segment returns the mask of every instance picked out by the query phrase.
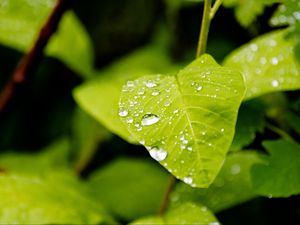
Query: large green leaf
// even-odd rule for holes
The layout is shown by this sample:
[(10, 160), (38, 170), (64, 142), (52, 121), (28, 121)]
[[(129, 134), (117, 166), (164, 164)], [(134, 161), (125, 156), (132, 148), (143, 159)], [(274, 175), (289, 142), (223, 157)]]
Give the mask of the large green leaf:
[[(89, 184), (92, 195), (96, 200), (100, 202), (116, 216), (126, 220), (132, 220), (136, 218), (156, 213), (163, 199), (164, 193), (167, 188), (168, 178), (168, 174), (157, 165), (150, 161), (141, 159), (119, 158), (93, 174), (92, 175), (89, 180)], [(141, 200), (145, 203), (141, 207)]]
[(185, 68), (176, 76), (153, 75), (143, 77), (133, 81), (129, 81), (123, 87), (119, 104), (120, 108), (119, 114), (123, 122), (136, 140), (145, 145), (153, 158), (159, 162), (178, 178), (193, 186), (206, 187), (212, 182), (223, 164), (224, 159), (233, 137), (237, 113), (245, 91), (243, 78), (238, 72), (218, 65), (210, 55), (203, 55)]
[(179, 205), (187, 201), (191, 201), (203, 204), (215, 212), (219, 212), (254, 198), (257, 194), (252, 190), (251, 176), (250, 172), (253, 165), (257, 163), (262, 162), (261, 155), (254, 151), (240, 151), (229, 155), (226, 159), (225, 163), (217, 177), (210, 187), (206, 189), (193, 188), (183, 183), (178, 184), (171, 195), (171, 205)]
[(169, 210), (165, 215), (160, 217), (158, 216), (148, 217), (140, 219), (137, 220), (131, 223), (131, 225), (146, 224), (159, 224), (163, 225), (172, 224), (176, 224), (187, 225), (192, 224), (215, 225), (220, 225), (220, 224), (214, 215), (204, 206), (190, 202), (187, 202), (175, 208)]
[(142, 49), (138, 50), (123, 58), (104, 70), (97, 72), (99, 78), (85, 83), (74, 90), (74, 97), (76, 101), (80, 106), (82, 108), (112, 132), (118, 135), (129, 142), (135, 142), (129, 133), (127, 129), (121, 122), (118, 115), (118, 103), (122, 86), (127, 80), (136, 78), (144, 74), (172, 71), (177, 67), (171, 63), (169, 58), (164, 49), (157, 45), (152, 44)]
[(286, 39), (285, 36), (289, 30), (279, 30), (267, 34), (255, 39), (249, 43), (236, 50), (225, 59), (224, 65), (239, 69), (243, 74), (245, 78), (247, 88), (246, 99), (252, 98), (271, 92), (287, 90), (295, 90), (300, 88), (300, 64), (295, 60), (293, 52), (294, 43), (294, 39)]
[(63, 174), (50, 175), (46, 178), (40, 178), (33, 176), (22, 176), (14, 174), (6, 175), (0, 174), (0, 193), (1, 197), (0, 206), (0, 224), (108, 224), (112, 224), (113, 222), (107, 215), (100, 204), (95, 204), (85, 196), (84, 190), (78, 188), (79, 184), (73, 179), (68, 179), (69, 175), (62, 173)]
[(295, 143), (284, 140), (278, 140), (276, 141), (270, 141), (264, 142), (264, 146), (270, 155), (270, 156), (265, 158), (265, 162), (253, 166), (252, 177), (254, 190), (261, 195), (277, 197), (286, 197), (300, 193), (300, 182), (299, 178), (300, 174), (300, 145)]
[[(37, 0), (8, 0), (1, 3), (0, 12), (0, 44), (2, 44), (16, 49), (20, 51), (28, 51), (34, 42), (38, 35), (41, 27), (44, 23), (54, 6), (56, 1), (54, 0), (47, 0), (43, 1)], [(57, 58), (63, 61), (68, 66), (75, 71), (85, 76), (90, 76), (91, 74), (93, 59), (92, 45), (89, 37), (83, 26), (72, 12), (67, 12), (63, 17), (56, 34), (50, 40), (49, 44), (46, 49), (46, 54)]]

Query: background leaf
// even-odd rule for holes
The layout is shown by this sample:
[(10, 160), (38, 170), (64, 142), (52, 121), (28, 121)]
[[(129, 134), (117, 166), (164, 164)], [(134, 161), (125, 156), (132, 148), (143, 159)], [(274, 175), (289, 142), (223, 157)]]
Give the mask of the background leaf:
[[(54, 6), (56, 1), (52, 0), (41, 1), (39, 0), (7, 0), (0, 6), (0, 43), (4, 45), (15, 49), (24, 52), (28, 51), (38, 36), (39, 30), (46, 20), (51, 11)], [(67, 12), (63, 17), (58, 29), (58, 31), (50, 40), (46, 50), (46, 55), (55, 57), (63, 61), (68, 66), (76, 72), (86, 77), (92, 76), (93, 54), (91, 41), (85, 29), (81, 23), (72, 12)]]
[(179, 72), (178, 77), (160, 75), (146, 76), (133, 81), (129, 81), (123, 87), (120, 100), (120, 117), (135, 139), (140, 141), (148, 149), (151, 156), (165, 167), (178, 178), (193, 186), (206, 187), (214, 180), (222, 164), (233, 137), (238, 108), (244, 95), (244, 85), (242, 77), (239, 73), (233, 70), (219, 66), (210, 55), (204, 55)]
[(289, 30), (280, 30), (269, 33), (257, 38), (245, 45), (232, 52), (225, 60), (224, 65), (233, 67), (240, 70), (244, 76), (246, 81), (247, 91), (245, 99), (249, 99), (271, 92), (287, 90), (295, 90), (300, 88), (300, 64), (294, 59), (293, 49), (294, 43), (293, 39), (285, 40), (285, 36)]
[(192, 188), (183, 183), (179, 183), (171, 195), (171, 204), (176, 206), (177, 205), (187, 201), (191, 201), (205, 205), (214, 212), (219, 212), (245, 202), (257, 196), (257, 194), (252, 190), (251, 176), (250, 172), (253, 165), (262, 161), (261, 154), (254, 151), (240, 151), (240, 152), (229, 154), (220, 172), (215, 180), (209, 188), (207, 189)]
[(262, 195), (272, 197), (285, 197), (293, 195), (300, 193), (300, 182), (298, 178), (300, 173), (300, 145), (295, 143), (284, 140), (279, 140), (275, 141), (268, 141), (264, 142), (264, 146), (270, 155), (269, 157), (265, 157), (265, 162), (258, 164), (253, 167), (252, 175), (253, 187), (256, 192)]
[(186, 202), (180, 206), (170, 209), (164, 216), (160, 217), (156, 216), (139, 219), (129, 224), (134, 225), (141, 224), (166, 224), (164, 225), (171, 224), (199, 224), (220, 225), (220, 224), (213, 214), (204, 206), (190, 202)]
[(91, 190), (91, 194), (96, 200), (100, 202), (116, 216), (126, 220), (132, 220), (136, 218), (156, 213), (158, 210), (168, 183), (168, 174), (160, 168), (154, 163), (150, 161), (142, 159), (121, 158), (114, 161), (92, 174), (89, 180), (89, 185)]

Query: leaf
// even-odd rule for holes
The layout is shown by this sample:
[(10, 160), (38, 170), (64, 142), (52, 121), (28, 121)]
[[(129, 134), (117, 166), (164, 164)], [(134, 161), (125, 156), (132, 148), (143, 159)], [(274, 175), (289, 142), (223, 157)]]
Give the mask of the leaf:
[(145, 224), (160, 224), (164, 225), (171, 224), (192, 224), (215, 225), (220, 225), (215, 216), (204, 206), (190, 202), (186, 202), (180, 206), (175, 208), (170, 209), (164, 216), (160, 217), (156, 216), (139, 219), (129, 224), (132, 224), (130, 225)]
[(300, 171), (300, 145), (295, 143), (284, 140), (278, 140), (276, 141), (267, 141), (263, 143), (264, 146), (270, 155), (271, 156), (265, 157), (265, 162), (253, 166), (252, 175), (253, 187), (255, 191), (259, 194), (266, 196), (281, 197), (286, 197), (300, 193), (300, 183), (299, 179)]
[(230, 154), (227, 157), (223, 167), (215, 180), (208, 189), (191, 188), (191, 187), (183, 183), (178, 184), (171, 195), (171, 205), (175, 206), (187, 201), (191, 201), (203, 204), (214, 212), (219, 212), (229, 208), (247, 201), (257, 196), (257, 194), (252, 190), (251, 175), (251, 167), (256, 163), (262, 162), (261, 154), (251, 150), (252, 151), (242, 151)]
[(292, 112), (287, 112), (289, 113), (286, 113), (284, 117), (285, 117), (285, 119), (288, 124), (293, 130), (299, 134), (300, 134), (300, 116)]
[(240, 107), (240, 108), (236, 125), (235, 134), (233, 141), (230, 148), (231, 151), (236, 151), (241, 150), (246, 146), (247, 146), (253, 142), (256, 136), (257, 131), (258, 132), (262, 133), (264, 129), (265, 124), (263, 112), (252, 107), (246, 104), (245, 104)]
[[(167, 186), (168, 180), (168, 174), (151, 161), (140, 159), (121, 158), (116, 160), (92, 174), (88, 182), (93, 198), (105, 205), (104, 206), (113, 214), (120, 218), (127, 220), (131, 220), (140, 217), (156, 213), (158, 210)], [(140, 203), (142, 199), (145, 204)]]
[(58, 170), (61, 169), (66, 169), (69, 165), (68, 159), (70, 151), (70, 143), (66, 138), (61, 140), (57, 141), (48, 146), (39, 153), (35, 154), (25, 153), (19, 153), (13, 152), (2, 154), (0, 156), (0, 167), (5, 169), (10, 173), (12, 172), (20, 174), (45, 174), (54, 169)]
[(119, 114), (123, 122), (135, 139), (147, 147), (151, 156), (159, 162), (178, 178), (193, 186), (206, 187), (212, 182), (222, 166), (224, 159), (233, 137), (238, 108), (244, 95), (244, 86), (242, 76), (236, 71), (219, 66), (210, 55), (204, 55), (190, 64), (176, 76), (167, 76), (159, 75), (145, 76), (134, 81), (129, 81), (123, 87), (119, 104), (120, 108)]
[(76, 88), (73, 93), (75, 99), (79, 106), (93, 117), (113, 133), (130, 142), (136, 143), (126, 128), (121, 121), (118, 114), (119, 109), (118, 107), (118, 103), (122, 86), (127, 80), (136, 78), (146, 73), (154, 73), (172, 71), (178, 67), (171, 63), (169, 58), (164, 49), (159, 46), (151, 44), (151, 45), (136, 51), (123, 58), (104, 70), (97, 72), (99, 78), (88, 82)]
[(246, 27), (256, 20), (257, 16), (258, 16), (263, 13), (264, 10), (266, 6), (270, 5), (277, 2), (281, 2), (278, 0), (242, 0), (244, 1), (238, 0), (224, 0), (223, 3), (224, 7), (226, 7), (230, 8), (234, 7), (235, 11), (235, 15), (238, 21), (242, 26)]
[(285, 36), (288, 30), (279, 30), (264, 35), (255, 39), (249, 43), (232, 52), (225, 60), (224, 65), (227, 66), (238, 69), (242, 72), (245, 78), (246, 82), (247, 91), (245, 99), (249, 99), (268, 93), (278, 91), (295, 90), (300, 88), (300, 64), (294, 59), (293, 49), (294, 43), (293, 39), (286, 40)]
[[(112, 224), (113, 222), (104, 210), (99, 204), (95, 205), (92, 201), (85, 197), (85, 193), (73, 185), (79, 185), (72, 180), (66, 179), (65, 174), (61, 174), (61, 175), (50, 176), (46, 179), (29, 176), (11, 175), (0, 175), (0, 193), (1, 197), (0, 206), (0, 223), (3, 224), (108, 224)], [(59, 176), (63, 177), (63, 179), (59, 178)]]
[[(28, 51), (37, 37), (40, 29), (46, 20), (51, 11), (54, 7), (56, 0), (50, 0), (42, 1), (38, 0), (8, 0), (1, 4), (0, 11), (0, 43), (4, 45), (15, 49), (24, 52)], [(68, 66), (76, 72), (87, 77), (91, 75), (91, 73), (93, 62), (93, 54), (91, 41), (83, 26), (72, 12), (66, 12), (61, 21), (57, 32), (50, 40), (48, 45), (46, 48), (46, 55), (55, 57), (63, 61)]]

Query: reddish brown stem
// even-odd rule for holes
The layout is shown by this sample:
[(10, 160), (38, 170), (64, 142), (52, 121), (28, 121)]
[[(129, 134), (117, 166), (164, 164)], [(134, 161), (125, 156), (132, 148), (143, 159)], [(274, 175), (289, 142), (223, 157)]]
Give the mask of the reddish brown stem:
[(58, 0), (56, 5), (53, 10), (43, 27), (41, 29), (38, 37), (32, 48), (29, 51), (29, 52), (22, 57), (18, 65), (12, 75), (10, 80), (9, 80), (0, 94), (0, 113), (4, 109), (7, 104), (14, 94), (17, 87), (24, 82), (27, 77), (34, 72), (34, 69), (36, 69), (37, 65), (41, 60), (43, 56), (43, 51), (53, 33), (57, 30), (57, 27), (61, 18), (64, 13), (70, 6), (71, 0)]

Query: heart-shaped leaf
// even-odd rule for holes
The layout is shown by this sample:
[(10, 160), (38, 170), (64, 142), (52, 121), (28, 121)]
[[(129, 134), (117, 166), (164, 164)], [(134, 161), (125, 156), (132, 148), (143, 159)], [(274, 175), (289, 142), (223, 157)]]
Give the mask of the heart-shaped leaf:
[(238, 110), (245, 92), (243, 77), (236, 71), (218, 65), (210, 55), (203, 55), (181, 71), (175, 76), (152, 75), (143, 77), (133, 81), (129, 81), (123, 87), (119, 104), (120, 108), (119, 114), (121, 119), (135, 139), (140, 141), (148, 149), (151, 156), (159, 162), (178, 178), (192, 186), (207, 187), (214, 179), (222, 166), (225, 156), (232, 141)]

